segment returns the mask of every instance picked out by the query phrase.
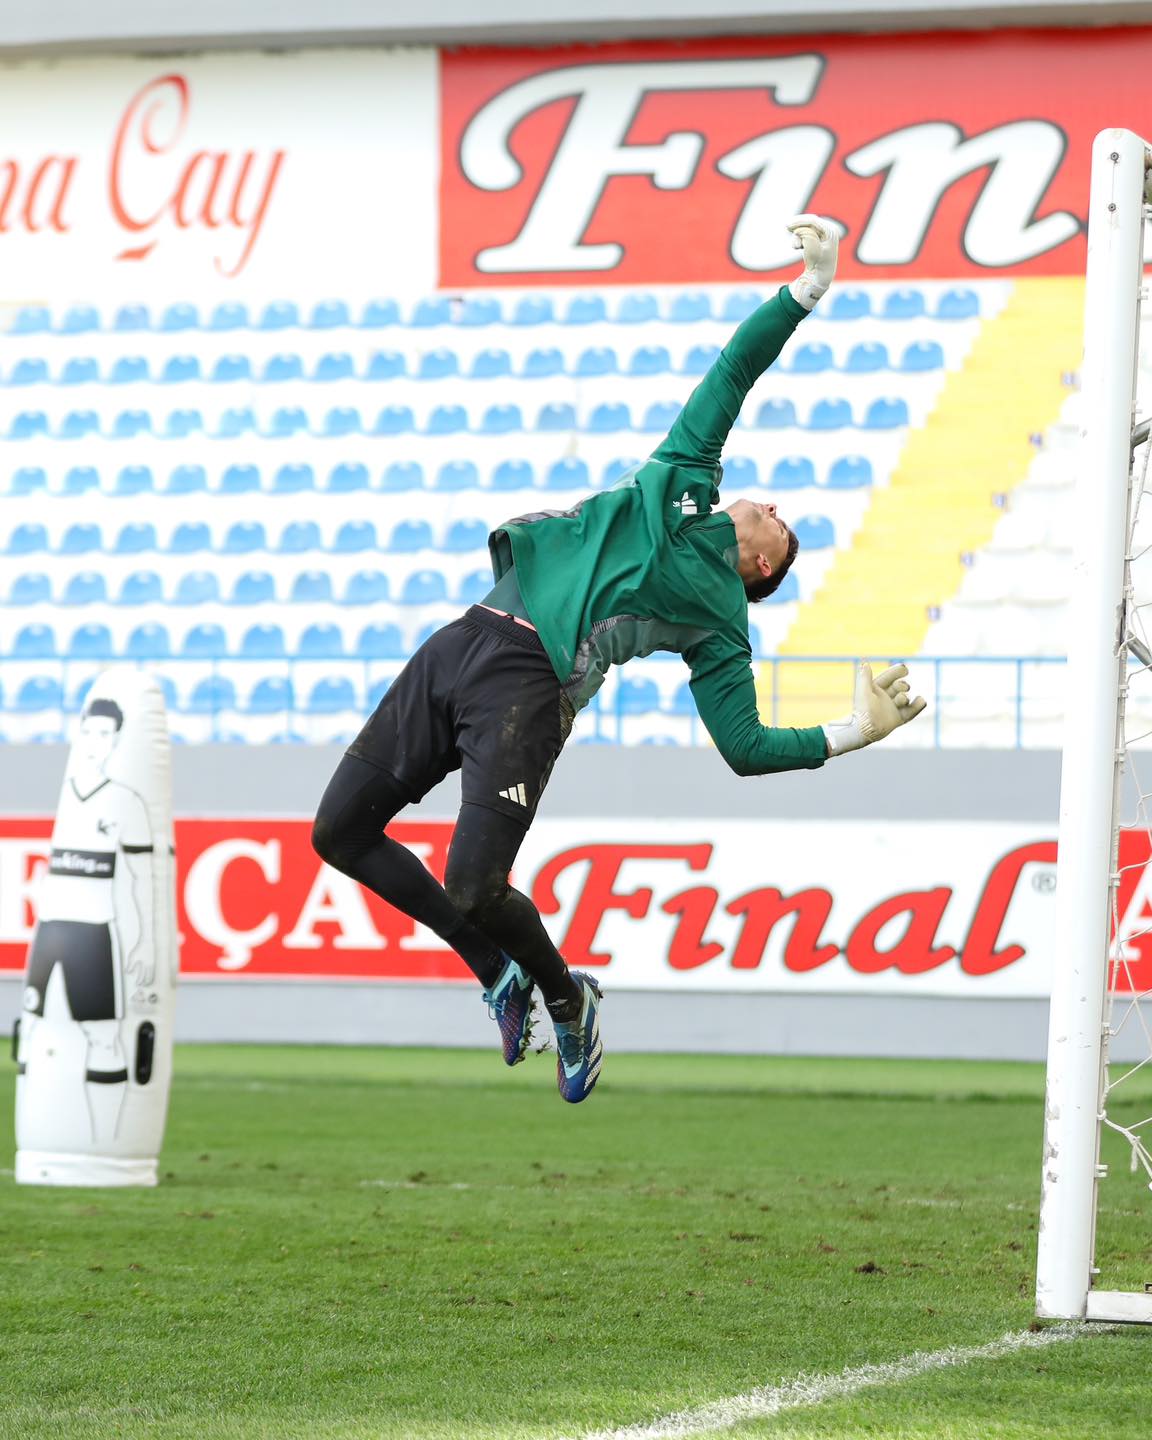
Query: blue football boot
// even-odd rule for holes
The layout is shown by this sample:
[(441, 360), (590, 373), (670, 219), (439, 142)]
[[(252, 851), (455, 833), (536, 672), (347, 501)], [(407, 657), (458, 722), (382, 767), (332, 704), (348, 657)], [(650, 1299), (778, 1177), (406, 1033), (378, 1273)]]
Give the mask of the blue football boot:
[(516, 962), (505, 954), (506, 964), (491, 989), (484, 991), (484, 999), (488, 1006), (490, 1015), (496, 1020), (501, 1033), (504, 1061), (508, 1066), (522, 1062), (531, 1037), (534, 1017), (533, 991), (535, 982), (526, 975)]
[(558, 1087), (562, 1098), (569, 1103), (578, 1103), (584, 1100), (596, 1084), (602, 1066), (603, 1048), (600, 1036), (599, 1011), (602, 995), (598, 983), (587, 973), (576, 971), (571, 974), (583, 992), (583, 1001), (579, 1017), (569, 1022), (554, 1021), (558, 1054), (557, 1067)]

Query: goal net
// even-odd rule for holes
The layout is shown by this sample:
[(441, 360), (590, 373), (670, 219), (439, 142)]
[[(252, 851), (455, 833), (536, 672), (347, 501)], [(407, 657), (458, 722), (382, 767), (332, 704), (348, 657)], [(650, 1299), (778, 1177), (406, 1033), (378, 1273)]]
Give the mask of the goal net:
[[(1152, 1323), (1152, 1264), (1144, 1260), (1152, 1219), (1152, 637), (1152, 496), (1148, 496), (1150, 428), (1139, 416), (1152, 413), (1152, 369), (1141, 382), (1141, 310), (1151, 154), (1148, 143), (1129, 131), (1108, 130), (1094, 142), (1089, 211), (1081, 440), (1076, 491), (1077, 544), (1068, 640), (1068, 694), (1062, 771), (1056, 930), (1054, 945), (1036, 1302), (1039, 1316)], [(1152, 365), (1152, 327), (1144, 327), (1146, 363)]]

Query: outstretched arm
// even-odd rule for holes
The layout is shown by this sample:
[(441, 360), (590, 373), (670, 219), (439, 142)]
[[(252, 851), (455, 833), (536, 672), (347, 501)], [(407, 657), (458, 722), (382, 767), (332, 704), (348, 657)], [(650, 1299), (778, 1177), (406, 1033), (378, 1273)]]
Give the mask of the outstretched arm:
[(695, 388), (667, 436), (650, 458), (672, 465), (716, 469), (725, 442), (746, 397), (756, 380), (772, 365), (795, 328), (825, 292), (835, 273), (838, 238), (830, 223), (816, 216), (799, 216), (789, 224), (797, 247), (804, 251), (805, 271), (759, 308), (740, 325), (703, 380)]

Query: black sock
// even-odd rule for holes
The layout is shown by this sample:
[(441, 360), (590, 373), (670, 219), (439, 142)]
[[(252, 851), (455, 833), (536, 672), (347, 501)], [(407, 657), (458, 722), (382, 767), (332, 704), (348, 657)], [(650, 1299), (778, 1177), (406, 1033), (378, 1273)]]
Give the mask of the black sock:
[(491, 989), (503, 971), (506, 961), (502, 951), (480, 931), (466, 921), (462, 921), (457, 928), (442, 934), (441, 938), (457, 952), (473, 972), (486, 990)]
[(579, 1018), (583, 1003), (583, 993), (581, 987), (568, 973), (570, 987), (566, 992), (554, 999), (546, 999), (545, 1004), (551, 1018), (556, 1022), (569, 1023)]

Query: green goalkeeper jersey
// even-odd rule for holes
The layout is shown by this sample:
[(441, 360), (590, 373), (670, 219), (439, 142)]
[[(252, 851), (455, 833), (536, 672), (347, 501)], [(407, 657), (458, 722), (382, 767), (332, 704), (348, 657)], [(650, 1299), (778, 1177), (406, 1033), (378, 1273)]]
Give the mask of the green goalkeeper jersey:
[(498, 585), (493, 600), (513, 582), (575, 709), (582, 708), (601, 685), (608, 666), (659, 651), (680, 652), (690, 669), (692, 694), (702, 720), (725, 761), (741, 776), (821, 766), (828, 754), (823, 729), (767, 727), (760, 723), (751, 660), (746, 591), (736, 568), (738, 555), (734, 523), (726, 513), (712, 510), (719, 500), (720, 452), (749, 389), (774, 360), (805, 312), (784, 287), (741, 325), (685, 405), (666, 438), (650, 458), (611, 489), (589, 497), (567, 512), (544, 511), (517, 517), (491, 533), (489, 544)]

